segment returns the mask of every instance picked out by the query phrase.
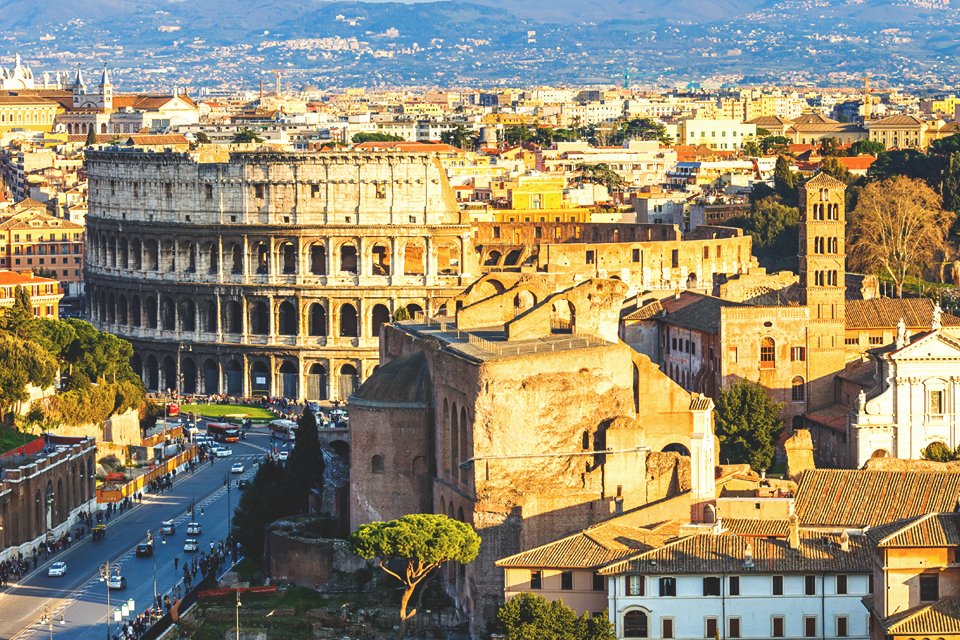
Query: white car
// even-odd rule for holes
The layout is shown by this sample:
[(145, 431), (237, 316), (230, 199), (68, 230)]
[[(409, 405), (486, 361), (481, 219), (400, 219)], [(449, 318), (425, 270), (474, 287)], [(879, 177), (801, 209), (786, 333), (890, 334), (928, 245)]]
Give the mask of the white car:
[(186, 528), (186, 534), (192, 536), (197, 535), (201, 535), (201, 527), (200, 523), (196, 522), (189, 522)]
[(232, 450), (228, 448), (222, 448), (216, 450), (215, 455), (217, 457), (228, 457), (232, 455)]
[(240, 474), (244, 472), (244, 465), (239, 462), (233, 464), (230, 470), (231, 474)]
[(48, 570), (48, 576), (53, 577), (60, 577), (65, 575), (67, 571), (67, 566), (65, 562), (59, 561), (53, 563)]
[(289, 456), (289, 452), (285, 450), (278, 453), (278, 460), (282, 462), (286, 462), (288, 460)]
[(193, 538), (187, 538), (183, 546), (183, 550), (186, 552), (198, 552), (199, 548), (198, 540)]
[(115, 574), (110, 576), (107, 580), (107, 588), (111, 590), (125, 590), (127, 586), (127, 582), (125, 577)]

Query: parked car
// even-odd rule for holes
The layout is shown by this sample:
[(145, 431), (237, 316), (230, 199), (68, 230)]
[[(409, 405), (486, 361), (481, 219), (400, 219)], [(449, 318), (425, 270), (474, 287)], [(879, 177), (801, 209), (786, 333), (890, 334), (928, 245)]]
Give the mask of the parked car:
[(161, 523), (160, 529), (160, 533), (166, 536), (175, 534), (175, 525), (173, 520), (168, 520)]
[(233, 474), (239, 474), (243, 473), (245, 469), (243, 463), (237, 462), (232, 465), (230, 471)]
[(183, 550), (186, 552), (198, 552), (199, 548), (198, 540), (193, 538), (189, 538), (184, 541)]
[(189, 536), (194, 536), (201, 535), (201, 527), (200, 523), (196, 522), (189, 522), (186, 529), (186, 534)]
[(141, 543), (137, 545), (135, 553), (136, 557), (149, 557), (153, 556), (153, 545), (150, 543)]
[(217, 449), (215, 453), (216, 457), (228, 457), (232, 455), (232, 450), (228, 448), (221, 448)]
[(65, 575), (67, 571), (67, 566), (65, 562), (61, 561), (52, 563), (48, 570), (48, 576), (53, 577), (60, 577)]
[(278, 459), (282, 462), (286, 462), (289, 457), (289, 452), (285, 450), (284, 451), (280, 451), (278, 455)]
[(237, 482), (237, 487), (242, 490), (247, 488), (250, 484), (250, 481), (247, 479), (239, 479)]
[(125, 577), (118, 575), (111, 575), (107, 580), (107, 588), (113, 590), (125, 590), (127, 587), (127, 582)]

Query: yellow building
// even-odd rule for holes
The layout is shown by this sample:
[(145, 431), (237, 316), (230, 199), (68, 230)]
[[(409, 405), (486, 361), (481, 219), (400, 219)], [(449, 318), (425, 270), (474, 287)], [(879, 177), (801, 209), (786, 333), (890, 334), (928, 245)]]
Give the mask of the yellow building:
[(22, 95), (16, 92), (8, 92), (0, 95), (0, 134), (15, 130), (38, 131), (48, 132), (53, 129), (55, 118), (62, 109), (57, 102), (34, 95)]
[(537, 119), (533, 116), (513, 113), (490, 113), (482, 117), (482, 124), (498, 124), (508, 126), (530, 125), (535, 123)]
[(35, 276), (32, 272), (22, 273), (17, 273), (9, 271), (0, 271), (0, 308), (7, 308), (14, 305), (16, 288), (21, 287), (30, 295), (35, 317), (59, 318), (59, 302), (63, 296), (56, 280)]
[(930, 116), (944, 116), (947, 118), (953, 118), (958, 107), (960, 107), (960, 98), (952, 94), (939, 99), (923, 100), (920, 101), (920, 108), (923, 113)]
[(491, 199), (503, 202), (511, 209), (518, 210), (562, 209), (564, 201), (565, 178), (561, 176), (521, 176), (511, 179), (491, 182)]
[(81, 293), (83, 281), (84, 226), (49, 215), (45, 204), (29, 199), (17, 203), (10, 209), (0, 213), (0, 268), (16, 272), (36, 272), (48, 275), (62, 283), (67, 294), (77, 298)]
[[(896, 148), (901, 149), (911, 148), (921, 150), (925, 150), (929, 143), (928, 132), (930, 128), (926, 122), (915, 116), (907, 115), (895, 115), (869, 123), (869, 140), (882, 143), (886, 149)], [(938, 131), (940, 127), (935, 127), (934, 134)]]

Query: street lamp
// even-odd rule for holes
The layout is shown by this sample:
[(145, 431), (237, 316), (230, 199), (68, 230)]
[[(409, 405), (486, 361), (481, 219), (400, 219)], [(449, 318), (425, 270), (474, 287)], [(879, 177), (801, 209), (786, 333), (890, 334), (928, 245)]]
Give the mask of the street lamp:
[[(43, 606), (41, 624), (48, 624), (49, 636), (50, 640), (53, 640), (53, 633), (54, 615), (53, 608), (48, 604)], [(62, 611), (57, 622), (60, 625), (66, 625)]]
[(108, 561), (99, 567), (100, 582), (106, 582), (106, 593), (107, 629), (107, 640), (111, 640), (110, 623), (110, 618), (112, 613), (110, 605), (110, 590), (109, 579), (112, 575), (119, 577), (121, 569), (119, 565)]
[(236, 640), (240, 640), (239, 614), (241, 603), (239, 597), (240, 593), (238, 589), (236, 592)]
[[(157, 607), (158, 605), (157, 583), (156, 560), (156, 550), (152, 540), (154, 540), (153, 531), (148, 529), (147, 532), (147, 543), (150, 547), (153, 566), (153, 601), (151, 608)], [(166, 544), (165, 536), (158, 530), (159, 537), (161, 538), (161, 544)]]
[(228, 527), (227, 536), (229, 537), (231, 533), (232, 529), (231, 519), (232, 517), (231, 498), (231, 485), (230, 474), (231, 473), (227, 472), (224, 477), (224, 482), (226, 486), (227, 490), (228, 510), (228, 522), (227, 520)]

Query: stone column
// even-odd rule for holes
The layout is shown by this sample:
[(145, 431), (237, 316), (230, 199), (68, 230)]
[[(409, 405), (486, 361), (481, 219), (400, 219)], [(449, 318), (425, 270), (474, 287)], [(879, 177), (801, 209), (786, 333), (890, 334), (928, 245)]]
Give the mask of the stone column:
[(216, 335), (217, 342), (222, 342), (223, 338), (222, 309), (221, 296), (217, 295), (215, 298), (215, 308), (216, 318), (214, 326)]
[(248, 399), (251, 395), (250, 374), (248, 356), (243, 353), (242, 358), (242, 396)]
[(280, 374), (276, 365), (276, 357), (271, 353), (268, 357), (269, 383), (268, 388), (268, 395), (271, 397), (276, 397), (282, 394), (277, 394), (277, 383)]
[(242, 343), (247, 345), (248, 341), (249, 320), (248, 315), (248, 303), (246, 295), (242, 295), (240, 300), (241, 308), (241, 323)]
[(276, 342), (276, 335), (277, 317), (276, 319), (277, 310), (275, 306), (275, 298), (271, 295), (267, 297), (268, 317), (267, 337), (270, 343)]

